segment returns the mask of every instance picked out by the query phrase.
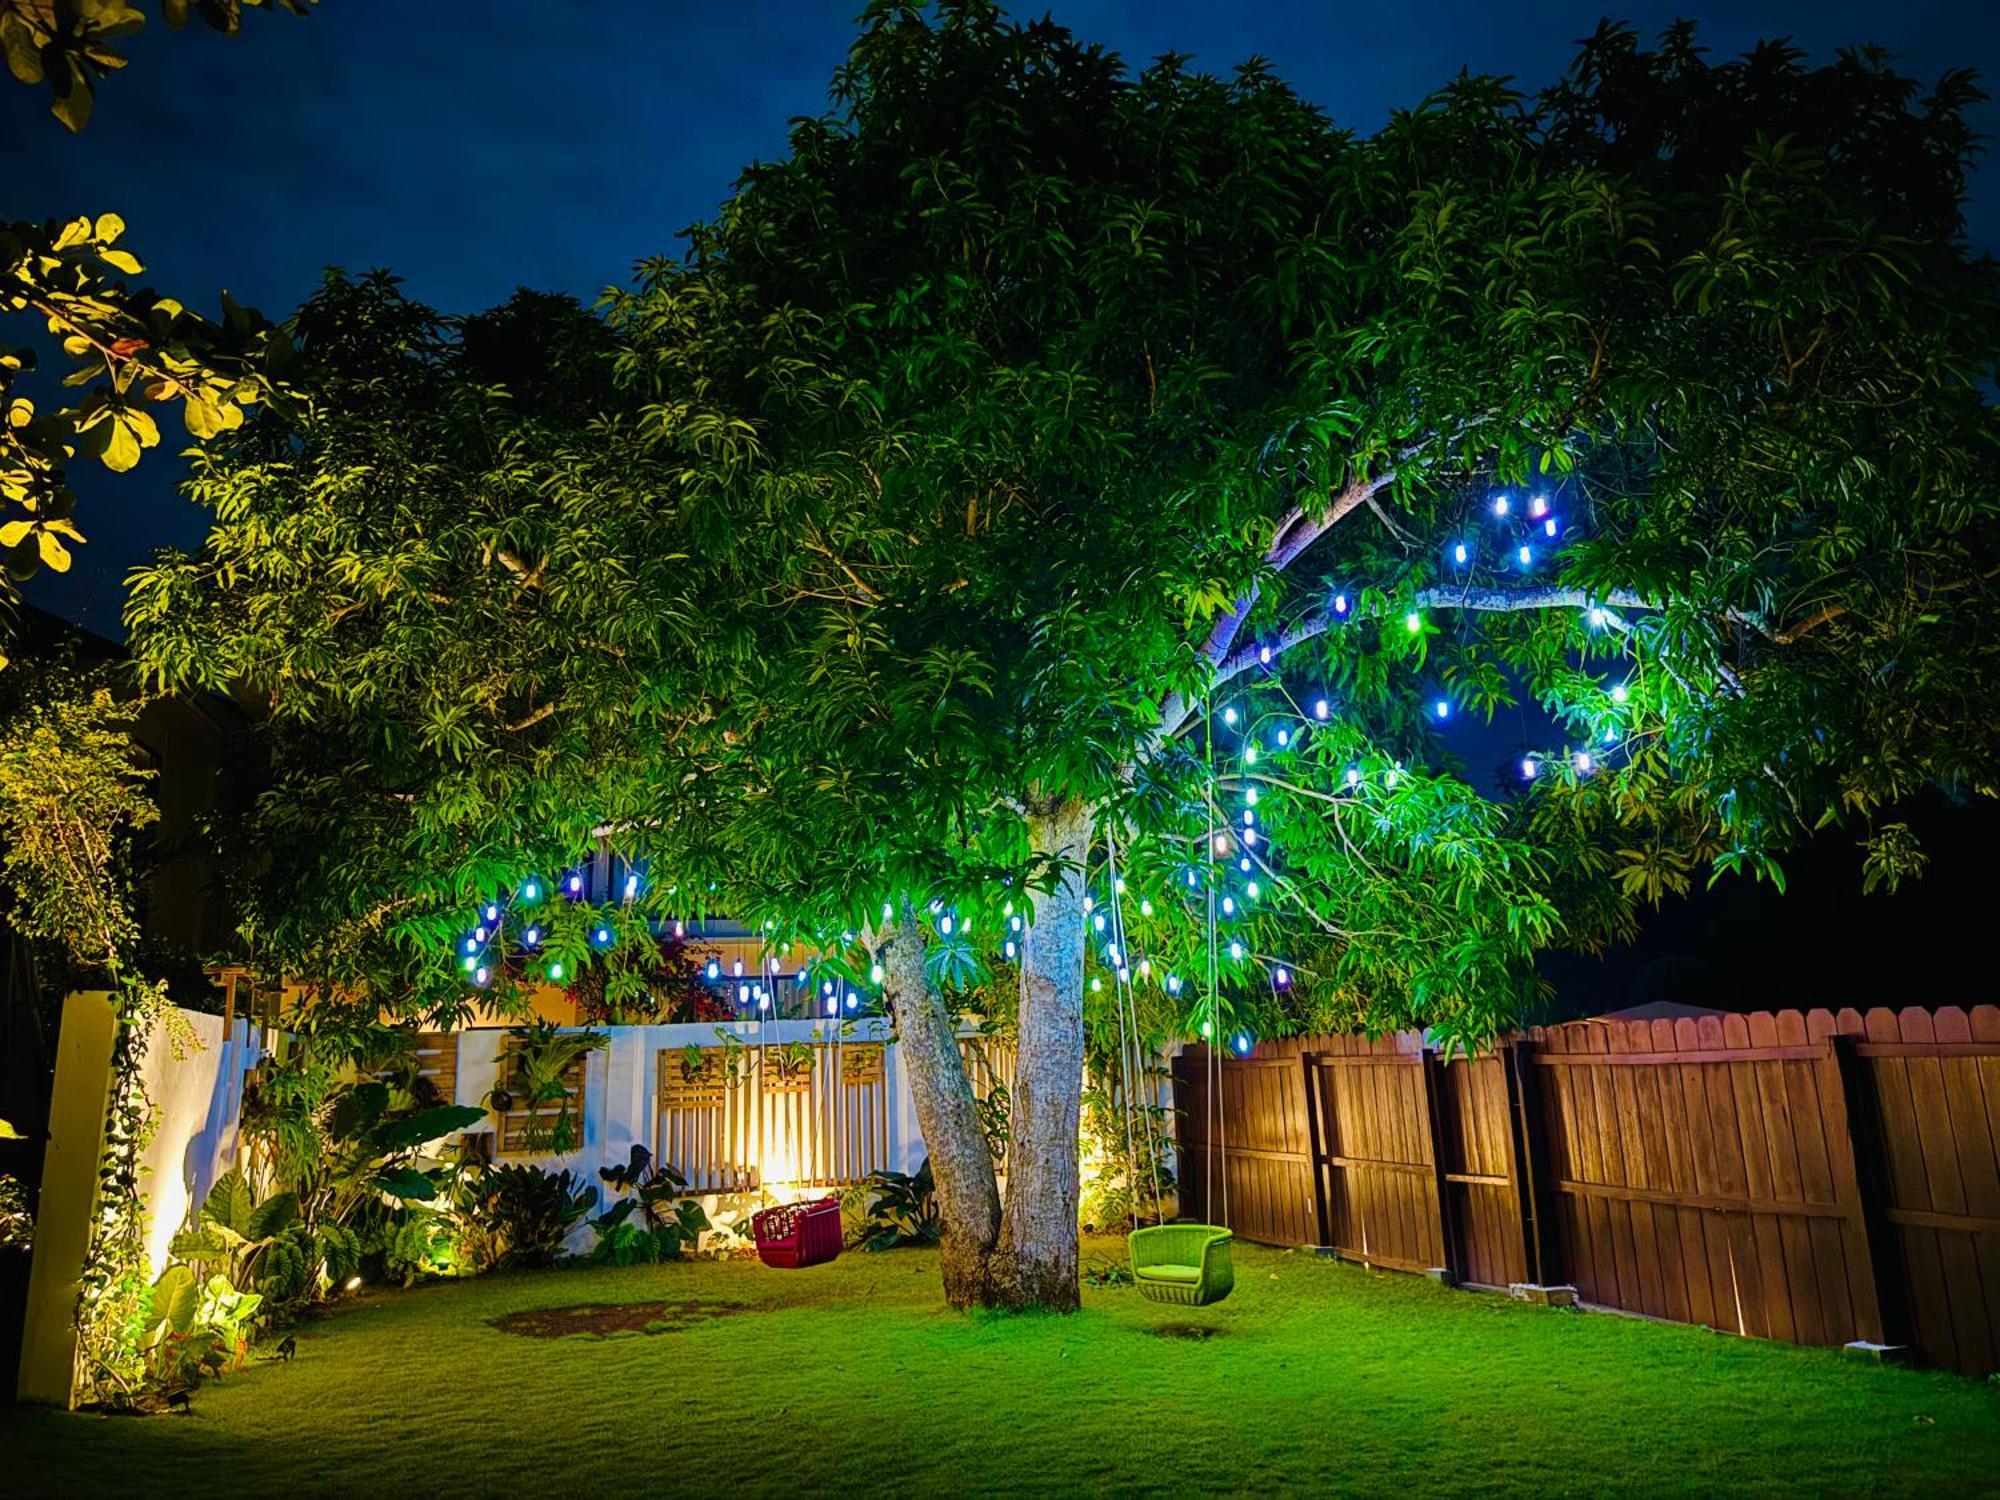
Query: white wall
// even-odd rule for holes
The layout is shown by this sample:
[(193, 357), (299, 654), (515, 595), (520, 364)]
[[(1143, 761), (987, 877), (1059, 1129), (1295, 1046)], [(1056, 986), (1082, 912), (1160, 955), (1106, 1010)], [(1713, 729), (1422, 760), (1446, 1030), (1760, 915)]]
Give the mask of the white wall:
[(256, 1028), (248, 1020), (238, 1020), (226, 1039), (220, 1016), (182, 1011), (178, 1016), (192, 1030), (195, 1042), (176, 1057), (167, 1025), (155, 1025), (141, 1073), (154, 1109), (154, 1134), (142, 1158), (145, 1174), (142, 1190), (146, 1201), (145, 1244), (153, 1276), (165, 1268), (169, 1242), (199, 1207), (216, 1178), (236, 1163), (245, 1076), (262, 1055)]

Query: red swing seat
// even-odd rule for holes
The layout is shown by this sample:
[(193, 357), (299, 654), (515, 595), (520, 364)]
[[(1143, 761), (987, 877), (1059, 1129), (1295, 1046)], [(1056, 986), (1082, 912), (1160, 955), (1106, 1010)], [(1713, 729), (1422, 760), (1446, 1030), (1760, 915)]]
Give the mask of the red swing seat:
[(831, 1261), (841, 1253), (843, 1235), (839, 1199), (834, 1195), (812, 1201), (781, 1205), (759, 1211), (753, 1215), (753, 1229), (758, 1256), (763, 1263), (774, 1268), (795, 1269)]

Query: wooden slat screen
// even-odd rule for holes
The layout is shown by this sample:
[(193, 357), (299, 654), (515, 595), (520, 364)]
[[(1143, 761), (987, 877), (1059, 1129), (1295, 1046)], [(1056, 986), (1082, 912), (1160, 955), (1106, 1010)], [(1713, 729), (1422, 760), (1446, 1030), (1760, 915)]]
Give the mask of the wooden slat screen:
[(787, 1049), (748, 1047), (738, 1055), (739, 1076), (731, 1083), (722, 1049), (703, 1049), (696, 1065), (684, 1049), (662, 1049), (657, 1061), (656, 1156), (677, 1168), (696, 1192), (738, 1192), (780, 1182), (804, 1188), (852, 1185), (889, 1165), (889, 1100), (885, 1050), (882, 1043), (811, 1043), (796, 1062)]
[[(583, 1112), (587, 1103), (587, 1055), (574, 1059), (562, 1074), (562, 1080), (570, 1095), (568, 1100), (522, 1106), (497, 1113), (497, 1151), (503, 1155), (549, 1155), (548, 1134), (566, 1109), (575, 1127), (576, 1145), (568, 1155), (581, 1148)], [(519, 1046), (511, 1036), (502, 1047), (500, 1065), (503, 1078), (510, 1065), (510, 1056)]]

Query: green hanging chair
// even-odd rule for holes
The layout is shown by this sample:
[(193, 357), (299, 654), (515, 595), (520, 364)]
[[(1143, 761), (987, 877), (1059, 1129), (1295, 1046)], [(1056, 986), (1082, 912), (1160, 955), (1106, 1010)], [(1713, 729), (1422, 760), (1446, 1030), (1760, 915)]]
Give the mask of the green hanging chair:
[(1139, 1229), (1128, 1236), (1128, 1247), (1136, 1286), (1144, 1297), (1157, 1302), (1197, 1306), (1213, 1304), (1228, 1296), (1235, 1283), (1230, 1249), (1231, 1231), (1218, 1225), (1176, 1224)]

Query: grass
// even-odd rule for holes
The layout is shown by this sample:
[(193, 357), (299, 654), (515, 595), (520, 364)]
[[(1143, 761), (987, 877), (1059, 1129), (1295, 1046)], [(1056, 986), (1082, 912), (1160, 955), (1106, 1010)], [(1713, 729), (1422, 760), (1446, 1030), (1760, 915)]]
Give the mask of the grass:
[[(1675, 1493), (2000, 1494), (2000, 1388), (1628, 1318), (1540, 1310), (1407, 1277), (1239, 1245), (1236, 1295), (1211, 1309), (1156, 1307), (1128, 1288), (1089, 1289), (1078, 1317), (955, 1316), (942, 1307), (931, 1253), (846, 1254), (834, 1265), (789, 1274), (742, 1263), (546, 1271), (371, 1295), (300, 1330), (294, 1363), (262, 1363), (198, 1394), (193, 1415), (141, 1419), (21, 1412), (0, 1419), (1, 1489), (11, 1494), (314, 1494), (563, 1496), (617, 1491), (1128, 1493), (1276, 1492), (1526, 1494)], [(659, 1331), (529, 1337), (492, 1326), (507, 1315), (587, 1304), (694, 1302), (745, 1309), (708, 1320), (634, 1314)]]

